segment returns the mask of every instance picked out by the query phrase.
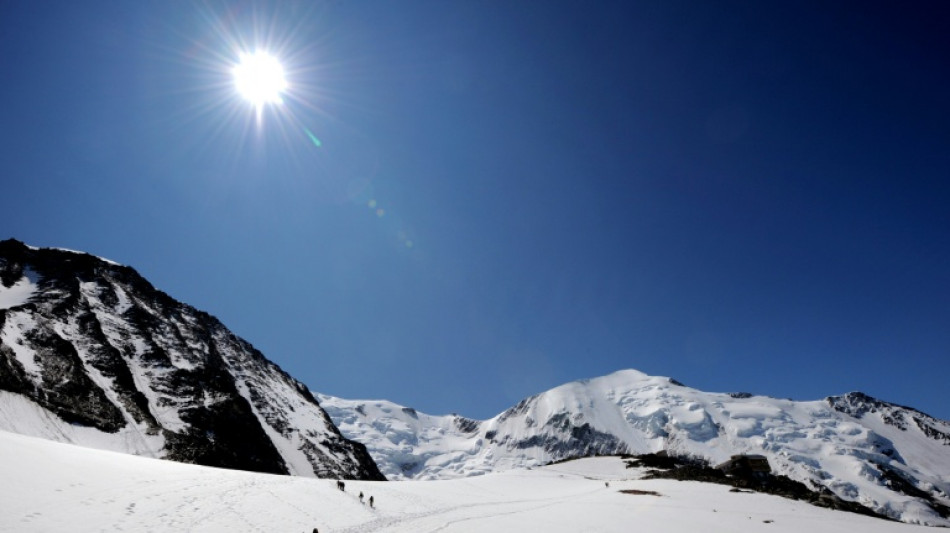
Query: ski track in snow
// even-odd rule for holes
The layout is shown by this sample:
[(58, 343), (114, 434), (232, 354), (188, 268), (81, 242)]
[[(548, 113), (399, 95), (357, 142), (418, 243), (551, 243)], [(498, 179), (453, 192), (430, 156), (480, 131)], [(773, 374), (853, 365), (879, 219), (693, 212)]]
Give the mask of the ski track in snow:
[(457, 524), (533, 512), (574, 500), (578, 497), (603, 492), (598, 488), (578, 493), (547, 498), (515, 500), (503, 500), (457, 505), (421, 513), (381, 516), (369, 522), (352, 527), (336, 530), (340, 533), (370, 533), (383, 531), (393, 533), (407, 532), (426, 533), (434, 533), (445, 530)]
[[(310, 532), (315, 526), (323, 533), (469, 533), (488, 531), (542, 531), (552, 533), (653, 531), (683, 533), (699, 531), (747, 533), (766, 531), (777, 533), (880, 533), (928, 531), (919, 527), (817, 508), (804, 503), (761, 494), (730, 493), (728, 487), (670, 480), (639, 480), (640, 470), (630, 470), (616, 457), (593, 458), (540, 468), (454, 480), (384, 482), (346, 481), (346, 491), (338, 491), (333, 480), (259, 474), (187, 465), (67, 445), (0, 431), (0, 532), (27, 533), (57, 531), (102, 532)], [(634, 489), (657, 491), (661, 496), (621, 494), (619, 490)], [(375, 510), (357, 500), (360, 491), (376, 500)]]

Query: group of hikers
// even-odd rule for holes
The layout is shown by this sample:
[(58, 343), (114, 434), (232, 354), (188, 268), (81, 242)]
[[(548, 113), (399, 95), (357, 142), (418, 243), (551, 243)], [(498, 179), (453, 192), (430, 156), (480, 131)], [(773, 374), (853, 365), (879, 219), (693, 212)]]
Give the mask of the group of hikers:
[[(345, 492), (345, 484), (341, 479), (336, 482), (338, 490)], [(374, 497), (370, 496), (368, 499), (368, 503), (371, 508), (374, 508)], [(364, 502), (364, 495), (361, 490), (358, 497), (361, 504), (365, 503)], [(317, 528), (313, 528), (312, 533), (319, 533)]]
[[(341, 480), (337, 480), (337, 488), (341, 491), (345, 491), (345, 483)], [(360, 490), (358, 497), (361, 504), (365, 503), (364, 502), (364, 493)], [(374, 497), (370, 496), (368, 499), (368, 503), (371, 508), (374, 508)], [(605, 481), (605, 486), (609, 489), (609, 481)], [(312, 533), (318, 533), (317, 528), (314, 528)]]
[[(345, 483), (341, 480), (337, 480), (337, 488), (341, 491), (345, 491)], [(370, 496), (368, 500), (369, 505), (372, 509), (374, 506), (374, 497)], [(364, 503), (364, 495), (361, 490), (358, 497), (361, 504)]]

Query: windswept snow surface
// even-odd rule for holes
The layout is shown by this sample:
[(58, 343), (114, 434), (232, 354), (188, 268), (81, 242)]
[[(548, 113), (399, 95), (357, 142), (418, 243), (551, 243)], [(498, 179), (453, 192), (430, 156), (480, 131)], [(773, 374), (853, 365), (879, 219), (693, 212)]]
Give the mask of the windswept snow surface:
[(666, 377), (650, 376), (634, 370), (624, 370), (599, 378), (569, 383), (532, 397), (489, 420), (477, 421), (455, 416), (432, 416), (385, 401), (361, 401), (319, 396), (321, 404), (347, 438), (364, 443), (388, 479), (446, 479), (543, 465), (560, 459), (601, 454), (645, 453), (663, 450), (703, 458), (715, 466), (736, 454), (765, 454), (774, 472), (805, 483), (813, 488), (825, 487), (844, 499), (857, 502), (893, 518), (912, 523), (950, 526), (950, 522), (914, 496), (892, 489), (888, 476), (900, 476), (944, 505), (950, 505), (950, 424), (919, 412), (856, 394), (816, 401), (799, 402), (746, 394), (709, 393), (686, 387)]
[[(532, 470), (522, 470), (457, 480), (383, 482), (347, 481), (344, 493), (336, 489), (332, 480), (259, 474), (189, 465), (85, 448), (0, 431), (0, 531), (33, 532), (66, 531), (234, 532), (257, 531), (308, 532), (317, 527), (321, 533), (426, 532), (461, 533), (492, 531), (543, 531), (550, 533), (656, 531), (684, 533), (699, 531), (747, 532), (878, 533), (922, 531), (919, 527), (825, 509), (769, 495), (730, 492), (726, 486), (663, 480), (637, 481), (640, 471), (627, 469), (618, 457), (586, 459)], [(375, 509), (359, 502), (358, 492), (375, 497)], [(625, 494), (622, 490), (653, 491), (660, 495)]]

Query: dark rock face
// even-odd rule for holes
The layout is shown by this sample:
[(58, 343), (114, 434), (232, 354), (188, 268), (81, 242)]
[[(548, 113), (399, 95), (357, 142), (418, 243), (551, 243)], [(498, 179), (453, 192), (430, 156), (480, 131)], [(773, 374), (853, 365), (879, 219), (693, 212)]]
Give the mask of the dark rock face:
[(906, 430), (907, 424), (905, 413), (910, 408), (888, 404), (860, 392), (852, 392), (845, 395), (828, 397), (829, 405), (836, 410), (859, 419), (869, 413), (876, 413), (881, 415), (885, 422), (902, 430)]
[(107, 434), (136, 436), (161, 445), (160, 457), (205, 465), (273, 473), (360, 479), (384, 479), (363, 446), (344, 438), (306, 388), (268, 360), (252, 346), (232, 334), (216, 318), (177, 301), (155, 288), (133, 270), (86, 254), (50, 249), (34, 249), (12, 240), (0, 241), (0, 292), (28, 279), (36, 285), (26, 301), (0, 308), (0, 390), (21, 395), (70, 424), (91, 428)]
[(475, 433), (480, 427), (480, 422), (467, 418), (459, 416), (456, 416), (454, 420), (456, 427), (461, 431), (465, 433)]
[[(542, 443), (538, 442), (531, 445), (539, 445), (558, 459), (579, 455), (584, 456), (613, 455), (628, 453), (628, 446), (617, 437), (609, 433), (597, 430), (588, 423), (576, 424), (575, 420), (566, 413), (562, 413), (551, 417), (545, 425), (554, 429), (559, 438), (550, 436)], [(525, 443), (518, 443), (519, 448)], [(539, 436), (534, 436), (531, 440), (535, 439)]]
[(816, 506), (842, 510), (880, 518), (888, 517), (858, 503), (843, 500), (822, 487), (813, 489), (802, 483), (781, 475), (744, 469), (733, 470), (728, 474), (718, 468), (711, 467), (703, 461), (693, 457), (662, 454), (645, 454), (638, 456), (631, 456), (627, 462), (628, 467), (640, 467), (655, 468), (649, 471), (644, 479), (673, 479), (683, 481), (699, 481), (733, 486), (735, 492), (753, 491), (776, 495), (790, 499), (805, 501)]
[[(488, 431), (485, 436), (490, 443), (523, 450), (536, 448), (548, 453), (554, 462), (578, 457), (623, 454), (629, 451), (627, 444), (616, 436), (606, 432), (598, 430), (586, 422), (581, 423), (581, 417), (564, 412), (552, 416), (541, 424), (529, 417), (525, 420), (527, 427), (535, 427), (539, 430), (527, 438), (517, 439), (506, 436), (499, 438), (496, 431)], [(499, 421), (503, 422), (518, 416), (525, 415), (538, 400), (539, 396), (533, 396), (525, 399), (499, 416)]]
[(909, 407), (884, 402), (860, 392), (853, 392), (840, 396), (831, 396), (827, 400), (833, 409), (859, 419), (869, 414), (877, 415), (887, 424), (895, 427), (906, 432), (913, 424), (923, 433), (934, 440), (950, 446), (950, 431), (946, 430), (948, 424), (931, 416)]
[(874, 465), (880, 473), (885, 485), (889, 488), (897, 492), (908, 495), (923, 501), (940, 516), (944, 518), (950, 517), (950, 507), (940, 501), (931, 493), (920, 489), (912, 478), (906, 474), (902, 474), (898, 469), (882, 464)]

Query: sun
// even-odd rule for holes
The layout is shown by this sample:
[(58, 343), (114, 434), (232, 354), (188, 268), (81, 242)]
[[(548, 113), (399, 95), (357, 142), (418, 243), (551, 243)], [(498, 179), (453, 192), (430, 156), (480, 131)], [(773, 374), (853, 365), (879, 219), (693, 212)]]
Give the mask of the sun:
[(234, 67), (233, 72), (235, 86), (239, 94), (246, 100), (260, 110), (265, 104), (282, 104), (281, 94), (288, 88), (283, 67), (277, 58), (265, 52), (258, 51), (252, 54), (241, 54), (239, 64)]

